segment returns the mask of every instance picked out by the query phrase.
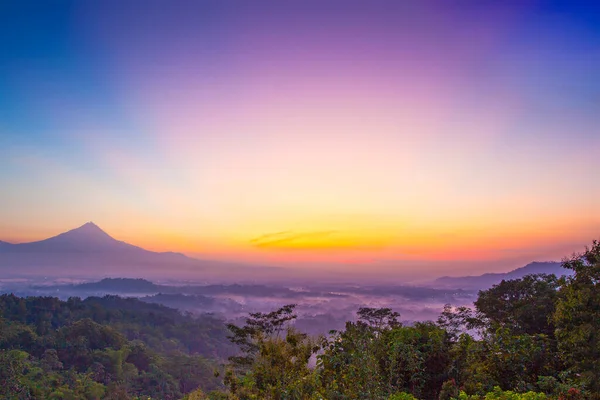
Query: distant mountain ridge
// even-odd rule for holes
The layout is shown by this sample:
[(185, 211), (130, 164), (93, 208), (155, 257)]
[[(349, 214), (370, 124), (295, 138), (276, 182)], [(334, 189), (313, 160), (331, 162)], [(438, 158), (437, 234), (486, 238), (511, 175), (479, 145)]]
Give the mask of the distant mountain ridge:
[(118, 274), (122, 276), (194, 276), (198, 278), (216, 279), (220, 277), (227, 278), (247, 272), (273, 271), (277, 268), (256, 267), (190, 258), (180, 253), (170, 252), (154, 252), (113, 238), (91, 221), (79, 227), (44, 240), (26, 243), (14, 244), (0, 241), (0, 271), (5, 275), (19, 276), (28, 275), (98, 277)]
[(466, 289), (483, 289), (488, 288), (504, 280), (515, 279), (519, 279), (526, 275), (533, 274), (553, 274), (559, 276), (572, 274), (569, 270), (562, 268), (562, 263), (558, 262), (548, 261), (546, 262), (532, 262), (523, 267), (504, 273), (488, 273), (476, 276), (451, 277), (447, 276), (439, 278), (434, 281), (435, 285), (442, 286)]
[(120, 254), (118, 255), (128, 254), (132, 256), (144, 256), (175, 257), (183, 259), (193, 260), (180, 253), (168, 252), (155, 252), (144, 249), (113, 238), (92, 222), (88, 222), (80, 227), (73, 229), (50, 238), (38, 241), (25, 243), (13, 244), (1, 241), (0, 254), (22, 253), (33, 254), (39, 253), (50, 254), (57, 253)]
[(138, 251), (144, 249), (114, 239), (92, 222), (88, 222), (80, 227), (73, 229), (50, 238), (38, 241), (18, 244), (11, 244), (4, 249), (10, 252), (54, 252), (73, 251), (77, 252), (90, 251)]

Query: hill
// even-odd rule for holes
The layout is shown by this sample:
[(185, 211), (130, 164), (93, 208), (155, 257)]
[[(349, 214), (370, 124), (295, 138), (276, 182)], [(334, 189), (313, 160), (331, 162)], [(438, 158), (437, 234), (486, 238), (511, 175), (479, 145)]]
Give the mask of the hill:
[(518, 279), (530, 274), (553, 274), (559, 276), (570, 274), (570, 272), (562, 267), (560, 262), (533, 262), (523, 267), (504, 273), (488, 273), (476, 276), (451, 277), (447, 276), (436, 279), (434, 283), (436, 286), (440, 286), (467, 289), (485, 289), (499, 283), (503, 280)]
[(156, 293), (160, 291), (161, 286), (144, 279), (118, 278), (105, 278), (97, 282), (91, 282), (74, 285), (68, 285), (58, 286), (59, 289), (65, 288), (69, 288), (73, 290), (86, 291), (96, 291), (109, 293), (113, 292), (124, 293), (142, 293), (147, 292)]

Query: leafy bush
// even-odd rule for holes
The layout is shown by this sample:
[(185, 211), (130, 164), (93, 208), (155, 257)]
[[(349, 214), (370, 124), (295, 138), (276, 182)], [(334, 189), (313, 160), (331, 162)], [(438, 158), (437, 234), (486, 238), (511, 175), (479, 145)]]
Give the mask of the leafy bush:
[(531, 391), (524, 393), (516, 393), (512, 391), (502, 391), (501, 388), (496, 386), (493, 391), (488, 393), (483, 397), (476, 395), (468, 395), (463, 391), (461, 391), (457, 399), (460, 400), (545, 400), (550, 399), (543, 393), (539, 393)]
[(419, 400), (416, 398), (411, 394), (403, 392), (399, 392), (401, 393), (397, 393), (390, 396), (388, 400)]

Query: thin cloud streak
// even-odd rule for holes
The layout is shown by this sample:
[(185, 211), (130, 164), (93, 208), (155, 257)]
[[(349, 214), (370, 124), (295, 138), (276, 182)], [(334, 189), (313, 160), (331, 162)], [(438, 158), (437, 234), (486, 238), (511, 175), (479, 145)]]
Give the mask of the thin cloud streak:
[(315, 239), (322, 239), (327, 238), (338, 232), (332, 229), (331, 231), (304, 232), (297, 233), (293, 231), (285, 231), (277, 233), (267, 234), (261, 236), (250, 240), (250, 243), (259, 248), (269, 248), (273, 247), (278, 248), (286, 247), (285, 245), (295, 242), (299, 242), (308, 239), (314, 240)]

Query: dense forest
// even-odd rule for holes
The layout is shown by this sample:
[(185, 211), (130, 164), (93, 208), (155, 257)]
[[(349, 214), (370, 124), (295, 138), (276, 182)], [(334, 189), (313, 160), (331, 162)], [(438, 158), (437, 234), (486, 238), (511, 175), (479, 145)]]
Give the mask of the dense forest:
[(345, 328), (323, 337), (312, 337), (294, 328), (295, 305), (288, 305), (269, 313), (251, 313), (242, 326), (227, 324), (209, 315), (191, 317), (165, 307), (113, 296), (63, 301), (49, 297), (20, 298), (12, 295), (0, 296), (0, 397), (8, 399), (266, 399), (281, 400), (285, 399), (480, 400), (600, 399), (600, 243), (596, 241), (586, 252), (564, 261), (563, 266), (573, 272), (571, 276), (530, 275), (521, 279), (507, 280), (479, 293), (473, 308), (446, 306), (437, 321), (402, 325), (399, 314), (388, 308), (360, 308), (355, 321), (347, 322)]
[(221, 320), (207, 315), (192, 317), (163, 306), (112, 296), (85, 299), (73, 298), (63, 301), (50, 297), (33, 297), (21, 298), (11, 295), (1, 295), (0, 300), (0, 388), (0, 399), (130, 399), (135, 398), (176, 399), (199, 387), (209, 390), (222, 386), (215, 374), (223, 360), (234, 354), (235, 348), (227, 339), (228, 331)]

